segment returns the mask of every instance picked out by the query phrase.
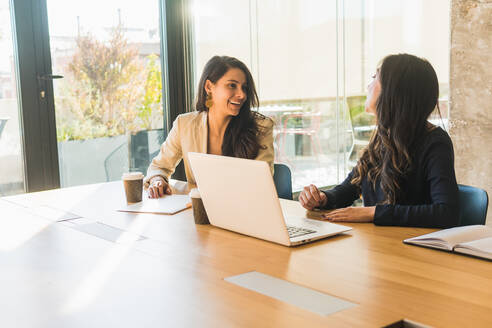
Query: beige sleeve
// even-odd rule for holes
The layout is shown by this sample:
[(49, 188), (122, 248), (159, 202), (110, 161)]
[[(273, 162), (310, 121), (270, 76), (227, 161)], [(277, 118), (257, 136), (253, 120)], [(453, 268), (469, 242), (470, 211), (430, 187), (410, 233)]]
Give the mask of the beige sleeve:
[(259, 121), (260, 129), (259, 142), (261, 147), (256, 158), (254, 159), (265, 161), (269, 164), (271, 170), (272, 176), (274, 172), (274, 158), (273, 135), (273, 121), (267, 117), (266, 119)]
[(182, 158), (182, 153), (179, 124), (179, 117), (174, 121), (173, 126), (164, 143), (163, 143), (157, 156), (153, 158), (151, 163), (148, 168), (146, 177), (144, 179), (144, 187), (149, 188), (150, 179), (156, 176), (162, 176), (167, 182)]

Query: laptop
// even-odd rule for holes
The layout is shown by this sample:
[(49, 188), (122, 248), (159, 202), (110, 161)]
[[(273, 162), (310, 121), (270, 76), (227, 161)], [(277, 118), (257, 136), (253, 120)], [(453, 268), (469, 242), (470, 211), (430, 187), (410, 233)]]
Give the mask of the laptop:
[(277, 193), (269, 166), (266, 161), (261, 161), (189, 152), (188, 159), (200, 192), (204, 206), (211, 224), (218, 227), (246, 235), (288, 246), (295, 246), (342, 233), (350, 230), (353, 228), (337, 224), (301, 217), (289, 216), (286, 209), (284, 214)]

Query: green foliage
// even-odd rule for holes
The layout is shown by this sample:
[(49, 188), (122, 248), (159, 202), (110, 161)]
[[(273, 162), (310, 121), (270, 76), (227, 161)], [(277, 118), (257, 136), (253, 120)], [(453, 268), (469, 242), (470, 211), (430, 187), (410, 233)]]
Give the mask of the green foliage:
[(161, 104), (162, 92), (162, 80), (160, 68), (157, 62), (158, 57), (153, 54), (148, 56), (147, 71), (147, 75), (144, 88), (144, 94), (142, 103), (138, 108), (138, 117), (142, 120), (144, 129), (152, 129), (152, 114), (155, 113), (162, 115), (163, 113)]
[(141, 130), (154, 128), (162, 119), (161, 92), (162, 88), (160, 67), (157, 55), (151, 55), (144, 59), (139, 58), (138, 49), (129, 44), (124, 36), (122, 27), (118, 26), (111, 31), (110, 38), (107, 42), (99, 41), (89, 34), (77, 38), (75, 51), (65, 69), (65, 81), (58, 86), (56, 101), (57, 135), (58, 141), (71, 140), (78, 140), (119, 135), (127, 133), (134, 133)]
[(355, 126), (363, 126), (374, 125), (375, 123), (375, 117), (372, 115), (367, 114), (365, 111), (365, 107), (366, 106), (362, 105), (350, 109), (351, 116), (352, 120), (352, 124)]
[(375, 124), (375, 116), (365, 113), (365, 104), (366, 96), (353, 96), (351, 97), (347, 97), (347, 102), (352, 123), (353, 126), (367, 126)]

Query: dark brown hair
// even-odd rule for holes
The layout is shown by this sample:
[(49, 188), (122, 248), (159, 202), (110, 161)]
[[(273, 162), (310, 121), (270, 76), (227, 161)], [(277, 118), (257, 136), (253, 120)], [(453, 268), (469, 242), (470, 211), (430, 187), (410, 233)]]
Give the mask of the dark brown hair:
[(260, 106), (254, 82), (251, 74), (246, 65), (239, 60), (233, 57), (223, 56), (213, 56), (206, 64), (199, 82), (197, 94), (196, 107), (196, 111), (209, 111), (205, 105), (207, 94), (205, 88), (205, 83), (208, 80), (215, 84), (220, 78), (226, 74), (229, 69), (236, 68), (242, 70), (246, 77), (246, 83), (244, 91), (246, 95), (246, 100), (242, 106), (238, 115), (233, 117), (229, 123), (225, 132), (222, 148), (222, 155), (229, 156), (252, 159), (257, 157), (259, 149), (263, 147), (258, 141), (258, 135), (265, 132), (258, 126), (257, 119), (268, 119), (260, 113), (251, 110), (251, 108)]
[(437, 76), (432, 66), (427, 60), (408, 54), (399, 54), (385, 57), (379, 70), (379, 79), (381, 90), (376, 106), (377, 129), (372, 136), (368, 146), (363, 151), (356, 167), (354, 176), (351, 182), (360, 188), (362, 178), (366, 177), (376, 190), (376, 184), (379, 178), (381, 187), (385, 195), (384, 203), (393, 204), (404, 199), (401, 189), (407, 175), (412, 169), (414, 156), (420, 139), (430, 130), (427, 120), (438, 104), (439, 89)]

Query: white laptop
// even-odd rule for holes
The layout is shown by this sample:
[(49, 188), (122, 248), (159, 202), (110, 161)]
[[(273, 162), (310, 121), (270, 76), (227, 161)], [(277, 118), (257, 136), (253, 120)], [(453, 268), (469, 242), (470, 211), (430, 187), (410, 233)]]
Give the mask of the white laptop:
[(271, 173), (269, 166), (266, 162), (246, 159), (189, 152), (188, 158), (200, 192), (210, 223), (215, 226), (243, 234), (288, 246), (293, 246), (328, 237), (348, 231), (353, 228), (323, 221), (309, 219), (305, 217), (296, 217), (284, 216)]

